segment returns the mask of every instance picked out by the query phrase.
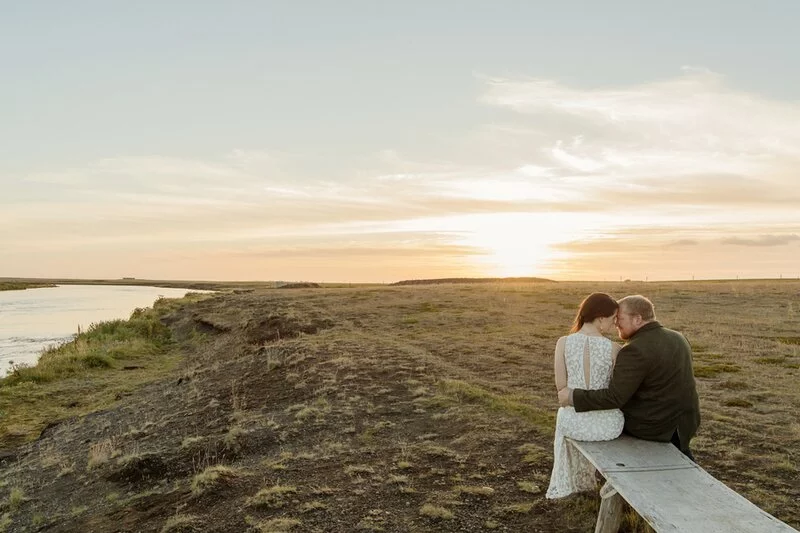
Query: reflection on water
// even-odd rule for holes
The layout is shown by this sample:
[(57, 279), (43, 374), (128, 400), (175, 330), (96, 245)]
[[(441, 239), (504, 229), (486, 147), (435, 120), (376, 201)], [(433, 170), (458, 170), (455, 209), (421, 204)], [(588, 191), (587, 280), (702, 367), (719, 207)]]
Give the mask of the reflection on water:
[(90, 324), (115, 319), (127, 319), (136, 307), (150, 307), (158, 297), (180, 298), (190, 290), (180, 289), (136, 286), (65, 285), (52, 288), (31, 289), (19, 291), (0, 291), (0, 376), (6, 375), (11, 359), (16, 363), (34, 364), (44, 349), (71, 340), (79, 329), (86, 330)]

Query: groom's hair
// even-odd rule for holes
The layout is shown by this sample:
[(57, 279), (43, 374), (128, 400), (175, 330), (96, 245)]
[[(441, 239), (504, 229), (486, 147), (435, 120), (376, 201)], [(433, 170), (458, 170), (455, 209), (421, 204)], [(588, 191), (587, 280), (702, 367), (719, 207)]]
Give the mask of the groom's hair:
[(618, 300), (619, 307), (624, 309), (627, 313), (635, 315), (640, 315), (643, 320), (647, 322), (656, 320), (655, 312), (653, 303), (648, 299), (641, 295), (630, 295)]

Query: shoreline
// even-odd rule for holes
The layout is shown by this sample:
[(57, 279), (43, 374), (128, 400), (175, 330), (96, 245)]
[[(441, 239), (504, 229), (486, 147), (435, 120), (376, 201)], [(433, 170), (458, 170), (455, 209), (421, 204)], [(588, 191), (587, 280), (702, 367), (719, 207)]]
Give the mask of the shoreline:
[(0, 379), (4, 378), (16, 367), (34, 368), (42, 355), (73, 340), (93, 325), (116, 320), (127, 320), (139, 309), (149, 309), (160, 299), (179, 299), (188, 294), (207, 294), (213, 291), (145, 286), (85, 285), (25, 285), (5, 285), (6, 290), (0, 293), (0, 312), (6, 315), (0, 328)]

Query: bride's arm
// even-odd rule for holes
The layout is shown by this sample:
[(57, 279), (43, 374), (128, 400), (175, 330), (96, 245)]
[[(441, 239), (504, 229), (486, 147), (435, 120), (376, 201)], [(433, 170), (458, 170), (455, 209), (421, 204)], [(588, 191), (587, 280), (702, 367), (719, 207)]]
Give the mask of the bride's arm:
[(615, 364), (616, 364), (617, 356), (619, 352), (622, 347), (619, 343), (612, 342), (612, 369)]
[(567, 387), (567, 372), (565, 358), (565, 351), (564, 346), (566, 337), (561, 337), (557, 342), (555, 350), (554, 365), (555, 382), (557, 390), (559, 392)]

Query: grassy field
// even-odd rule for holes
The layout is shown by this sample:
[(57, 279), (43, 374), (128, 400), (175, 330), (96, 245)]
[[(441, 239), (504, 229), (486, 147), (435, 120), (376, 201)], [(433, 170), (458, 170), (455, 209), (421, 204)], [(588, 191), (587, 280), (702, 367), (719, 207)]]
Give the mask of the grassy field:
[[(800, 488), (798, 484), (800, 339), (800, 281), (747, 282), (463, 284), (250, 291), (159, 302), (155, 310), (134, 317), (133, 323), (101, 327), (47, 358), (41, 369), (20, 371), (0, 383), (0, 531), (203, 531), (506, 531), (591, 531), (599, 503), (595, 493), (552, 502), (544, 498), (552, 461), (552, 439), (556, 399), (552, 375), (552, 354), (556, 339), (567, 332), (579, 301), (589, 292), (601, 289), (617, 297), (638, 292), (652, 297), (661, 323), (684, 332), (693, 345), (703, 421), (693, 447), (698, 462), (715, 476), (793, 527), (800, 527)], [(624, 526), (626, 531), (646, 530), (631, 512)]]
[(49, 283), (33, 282), (4, 281), (0, 281), (0, 291), (15, 290), (23, 290), (32, 288), (36, 288), (51, 287), (55, 285)]

